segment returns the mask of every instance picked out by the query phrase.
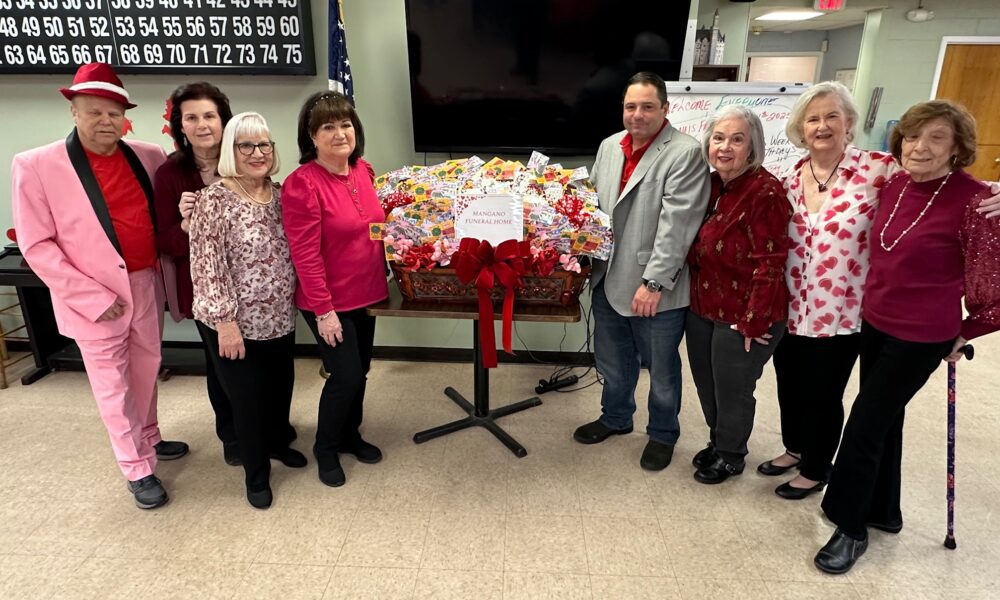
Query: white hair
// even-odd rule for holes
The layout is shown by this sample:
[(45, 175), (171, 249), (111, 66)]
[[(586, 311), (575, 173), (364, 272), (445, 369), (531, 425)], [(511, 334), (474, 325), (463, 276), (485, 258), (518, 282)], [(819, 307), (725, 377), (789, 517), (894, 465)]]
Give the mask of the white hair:
[(847, 139), (849, 143), (854, 139), (859, 119), (859, 109), (847, 87), (837, 81), (824, 81), (812, 86), (800, 95), (791, 110), (785, 129), (788, 140), (796, 147), (805, 149), (804, 132), (803, 126), (807, 107), (814, 99), (829, 95), (836, 96), (843, 110), (847, 125)]
[[(263, 136), (271, 139), (266, 120), (257, 112), (244, 112), (234, 116), (228, 123), (223, 131), (218, 168), (219, 175), (225, 177), (239, 177), (236, 162), (236, 151), (235, 145), (237, 137), (244, 136), (254, 137)], [(276, 145), (272, 153), (273, 163), (267, 175), (271, 176), (279, 171), (280, 161)]]
[(750, 143), (750, 150), (747, 160), (748, 170), (754, 170), (761, 166), (765, 157), (765, 143), (763, 129), (760, 119), (752, 110), (743, 105), (731, 104), (719, 109), (708, 121), (705, 135), (702, 142), (702, 149), (705, 160), (709, 161), (709, 146), (715, 126), (722, 121), (735, 118), (744, 120), (748, 124)]

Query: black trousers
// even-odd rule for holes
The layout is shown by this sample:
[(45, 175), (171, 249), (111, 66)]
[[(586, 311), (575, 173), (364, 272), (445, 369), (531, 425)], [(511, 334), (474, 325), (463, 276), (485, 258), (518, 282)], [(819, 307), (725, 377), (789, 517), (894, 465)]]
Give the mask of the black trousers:
[(952, 349), (953, 340), (934, 343), (921, 343), (904, 341), (879, 331), (865, 321), (861, 334), (861, 387), (846, 424), (841, 445), (822, 507), (827, 516), (844, 532), (857, 538), (865, 536), (867, 522), (889, 523), (902, 519), (900, 504), (902, 447), (905, 406), (922, 387)]
[(368, 315), (364, 307), (354, 310), (336, 313), (343, 327), (343, 341), (332, 348), (319, 336), (316, 315), (308, 311), (301, 311), (304, 318), (317, 340), (325, 370), (330, 374), (323, 387), (320, 398), (317, 431), (314, 452), (321, 471), (337, 457), (337, 453), (360, 439), (360, 428), (363, 418), (363, 407), (367, 378), (372, 358), (376, 318)]
[(269, 454), (288, 446), (289, 415), (294, 383), (294, 332), (271, 340), (244, 340), (246, 355), (244, 359), (233, 360), (219, 357), (218, 332), (197, 321), (198, 329), (206, 342), (223, 390), (230, 401), (240, 454), (244, 468), (247, 488), (257, 492), (268, 485), (270, 470)]
[(710, 435), (710, 440), (721, 457), (730, 464), (742, 465), (747, 452), (747, 444), (753, 428), (756, 402), (754, 395), (755, 388), (764, 368), (785, 330), (784, 322), (775, 323), (768, 331), (773, 337), (767, 345), (752, 342), (749, 353), (744, 348), (745, 338), (727, 324), (708, 320), (688, 310), (685, 331), (686, 345), (689, 363)]
[(860, 351), (861, 333), (817, 338), (787, 334), (775, 350), (774, 359), (783, 443), (787, 451), (801, 455), (800, 471), (803, 476), (814, 481), (829, 481), (834, 457), (839, 443), (844, 420), (843, 396)]
[(206, 360), (206, 381), (208, 397), (215, 416), (215, 428), (217, 436), (223, 444), (228, 445), (237, 442), (232, 410), (229, 399), (218, 377), (208, 340), (203, 330), (212, 331), (198, 324), (198, 331), (203, 343)]

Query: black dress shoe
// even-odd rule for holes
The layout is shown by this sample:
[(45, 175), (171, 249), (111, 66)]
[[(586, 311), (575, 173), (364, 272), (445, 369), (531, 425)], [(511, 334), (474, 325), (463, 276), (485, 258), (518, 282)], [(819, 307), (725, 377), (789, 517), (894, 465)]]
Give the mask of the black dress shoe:
[(269, 486), (261, 490), (255, 491), (247, 490), (247, 499), (251, 506), (258, 509), (267, 509), (272, 505), (273, 499), (272, 491)]
[(166, 461), (178, 459), (186, 455), (189, 451), (189, 447), (186, 443), (178, 441), (162, 441), (154, 445), (157, 459)]
[(817, 554), (814, 560), (815, 565), (824, 572), (832, 574), (843, 574), (851, 569), (859, 557), (864, 554), (868, 546), (868, 540), (867, 533), (864, 539), (858, 541), (844, 533), (838, 528), (828, 542)]
[(714, 463), (718, 456), (714, 445), (710, 442), (707, 447), (697, 453), (692, 460), (692, 464), (698, 469), (702, 469), (707, 467)]
[(291, 468), (304, 468), (308, 463), (306, 458), (301, 452), (289, 447), (269, 453), (269, 458), (276, 459)]
[(339, 487), (344, 485), (346, 481), (346, 475), (340, 463), (338, 458), (334, 457), (332, 459), (324, 460), (319, 467), (319, 478), (321, 482), (330, 487)]
[(576, 441), (582, 444), (594, 444), (602, 442), (612, 435), (622, 435), (630, 433), (634, 430), (630, 426), (627, 429), (617, 430), (609, 428), (599, 420), (583, 425), (576, 429), (573, 436)]
[(786, 466), (774, 465), (772, 459), (758, 465), (757, 470), (760, 473), (766, 476), (779, 476), (784, 474), (790, 470), (797, 467), (802, 463), (800, 458), (796, 463)]
[(867, 522), (866, 525), (887, 533), (893, 534), (897, 534), (902, 530), (903, 526), (902, 518), (885, 523), (873, 522)]
[(792, 486), (788, 481), (775, 488), (775, 493), (780, 497), (791, 500), (800, 500), (822, 490), (826, 484), (825, 482), (818, 482), (814, 485), (808, 488), (800, 488)]
[(233, 442), (231, 443), (224, 443), (223, 448), (224, 460), (227, 465), (234, 466), (238, 466), (242, 464), (242, 460), (240, 455), (238, 443)]
[(707, 467), (697, 470), (694, 474), (694, 478), (698, 481), (705, 484), (718, 484), (723, 482), (730, 477), (741, 474), (744, 471), (745, 465), (736, 465), (726, 462), (722, 457), (717, 457), (715, 461)]
[(643, 451), (640, 461), (640, 465), (643, 469), (651, 471), (660, 471), (667, 467), (671, 462), (674, 449), (674, 446), (665, 444), (651, 440), (649, 440)]
[(374, 464), (380, 462), (383, 458), (382, 453), (378, 447), (359, 438), (357, 441), (348, 445), (340, 451), (343, 453), (351, 454), (360, 462), (368, 464)]

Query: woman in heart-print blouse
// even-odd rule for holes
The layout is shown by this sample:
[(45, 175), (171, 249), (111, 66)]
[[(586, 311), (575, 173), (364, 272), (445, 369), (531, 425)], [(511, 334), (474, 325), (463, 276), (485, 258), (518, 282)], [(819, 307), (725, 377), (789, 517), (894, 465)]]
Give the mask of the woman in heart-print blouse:
[[(757, 466), (760, 473), (777, 477), (798, 466), (799, 474), (776, 488), (775, 493), (786, 499), (800, 499), (823, 489), (830, 476), (844, 421), (843, 394), (859, 354), (862, 298), (869, 267), (872, 222), (878, 206), (878, 192), (903, 168), (888, 154), (860, 149), (851, 144), (858, 119), (858, 109), (847, 87), (835, 82), (822, 82), (804, 92), (793, 107), (785, 131), (791, 142), (809, 151), (782, 179), (794, 212), (788, 228), (791, 244), (785, 273), (790, 295), (788, 330), (775, 351), (774, 357), (784, 453)], [(992, 205), (990, 216), (995, 216), (1000, 197), (994, 195), (981, 206)]]

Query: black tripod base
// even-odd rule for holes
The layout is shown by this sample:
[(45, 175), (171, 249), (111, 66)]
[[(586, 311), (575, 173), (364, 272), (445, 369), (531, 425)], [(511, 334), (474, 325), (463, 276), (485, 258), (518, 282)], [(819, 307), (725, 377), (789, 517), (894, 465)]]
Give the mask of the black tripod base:
[(447, 387), (444, 393), (460, 407), (468, 413), (468, 417), (416, 433), (413, 437), (414, 442), (419, 444), (464, 429), (475, 426), (483, 427), (489, 431), (513, 453), (518, 457), (525, 457), (528, 451), (494, 421), (498, 418), (536, 406), (541, 405), (542, 401), (537, 396), (513, 404), (489, 410), (485, 416), (479, 416), (474, 406), (452, 387)]

